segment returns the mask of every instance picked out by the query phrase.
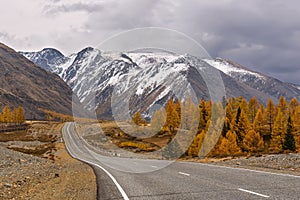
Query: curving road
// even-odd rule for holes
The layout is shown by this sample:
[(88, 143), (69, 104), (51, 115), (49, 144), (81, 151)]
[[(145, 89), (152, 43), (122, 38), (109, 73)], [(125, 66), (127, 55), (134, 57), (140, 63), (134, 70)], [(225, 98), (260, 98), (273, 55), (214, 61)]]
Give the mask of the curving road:
[[(185, 162), (178, 162), (170, 163), (164, 160), (148, 160), (124, 158), (103, 156), (96, 153), (81, 140), (75, 132), (73, 123), (66, 123), (63, 129), (63, 135), (67, 149), (72, 156), (91, 165), (94, 169), (97, 176), (98, 194), (98, 199), (132, 199), (130, 200), (141, 199), (146, 200), (150, 199), (161, 200), (170, 199), (174, 200), (211, 199), (274, 199), (293, 199), (297, 200), (300, 199), (300, 176), (296, 176), (233, 168), (206, 164)], [(147, 173), (131, 173), (133, 170), (141, 172), (152, 171)], [(165, 165), (169, 166), (159, 169)], [(122, 171), (115, 169), (122, 168)]]

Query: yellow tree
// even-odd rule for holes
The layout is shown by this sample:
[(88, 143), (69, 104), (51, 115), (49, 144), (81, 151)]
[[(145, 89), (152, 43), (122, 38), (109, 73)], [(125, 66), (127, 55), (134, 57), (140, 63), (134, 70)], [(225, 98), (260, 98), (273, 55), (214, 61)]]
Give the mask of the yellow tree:
[(226, 137), (227, 132), (230, 130), (231, 130), (232, 126), (231, 128), (231, 123), (233, 120), (233, 113), (231, 103), (229, 100), (226, 107), (225, 119), (224, 124), (222, 130), (222, 136), (225, 137)]
[(273, 126), (275, 118), (275, 107), (273, 101), (270, 99), (269, 99), (266, 106), (265, 112), (265, 116), (266, 124), (268, 125), (269, 129), (268, 131), (270, 135), (272, 132)]
[(297, 99), (298, 98), (295, 98), (291, 99), (291, 100), (289, 104), (289, 112), (292, 117), (293, 117), (293, 116), (295, 113), (296, 109), (299, 105), (299, 103)]
[(180, 120), (179, 115), (174, 104), (173, 99), (170, 99), (166, 105), (166, 123), (165, 125), (167, 129), (168, 130), (172, 132), (177, 128), (178, 128), (180, 124)]
[(198, 157), (199, 153), (201, 147), (206, 134), (204, 130), (202, 130), (201, 133), (196, 135), (192, 143), (188, 149), (188, 156), (194, 157)]
[(198, 131), (201, 132), (201, 131), (206, 129), (206, 125), (208, 120), (209, 120), (209, 112), (207, 106), (207, 104), (204, 99), (201, 99), (199, 103), (199, 110), (200, 114), (199, 123)]
[(3, 118), (3, 122), (6, 123), (11, 123), (12, 117), (11, 111), (9, 107), (7, 106), (5, 106), (2, 111)]
[(25, 122), (25, 112), (22, 106), (19, 106), (17, 109), (17, 114), (18, 112), (17, 117), (17, 123), (20, 124), (21, 124)]
[(241, 101), (239, 106), (244, 112), (247, 116), (248, 120), (249, 118), (248, 114), (249, 112), (248, 102), (243, 98), (241, 98)]
[(256, 132), (258, 132), (261, 136), (264, 135), (264, 124), (265, 118), (264, 120), (263, 110), (262, 112), (261, 107), (257, 112), (254, 120), (253, 127)]
[(242, 102), (244, 98), (241, 96), (237, 98), (230, 98), (229, 101), (231, 104), (235, 115), (239, 107), (241, 107), (241, 104), (245, 104), (243, 103)]
[[(298, 98), (292, 98), (290, 102), (288, 107), (289, 113), (289, 115), (291, 118), (292, 123), (294, 127), (296, 134), (298, 131), (296, 130), (299, 130), (300, 132), (300, 123), (299, 119), (300, 115), (298, 115), (298, 111), (299, 103), (297, 99)], [(296, 138), (295, 139), (297, 140), (297, 134), (295, 136)], [(299, 125), (299, 129), (298, 127)]]
[(243, 149), (243, 144), (242, 142), (244, 137), (249, 130), (250, 126), (247, 115), (246, 114), (240, 107), (237, 112), (235, 122), (233, 128), (234, 126), (234, 132), (236, 133), (237, 137), (237, 142), (239, 146)]
[(243, 146), (245, 150), (252, 153), (253, 152), (258, 152), (262, 150), (263, 150), (264, 146), (264, 142), (259, 133), (258, 133), (253, 130), (249, 130), (251, 131), (248, 131), (243, 140)]
[(218, 148), (218, 154), (224, 156), (231, 156), (236, 155), (241, 153), (241, 148), (238, 146), (237, 141), (237, 137), (235, 133), (231, 131), (228, 131), (226, 137), (222, 138), (222, 140)]
[(291, 124), (293, 128), (293, 131), (292, 131), (295, 141), (295, 145), (298, 152), (300, 152), (300, 105), (296, 106), (295, 105), (291, 111), (290, 110), (291, 116)]
[(248, 106), (249, 112), (249, 116), (250, 122), (253, 126), (254, 120), (258, 111), (260, 107), (260, 105), (256, 97), (252, 97), (249, 101)]
[(274, 153), (279, 153), (282, 149), (283, 142), (284, 138), (284, 133), (286, 132), (284, 116), (280, 109), (279, 110), (278, 108), (277, 113), (274, 123), (274, 127), (273, 130), (271, 134), (271, 143), (269, 147), (269, 150)]
[(277, 103), (275, 110), (276, 108), (276, 111), (280, 110), (282, 113), (285, 120), (287, 121), (288, 117), (288, 105), (286, 100), (282, 95), (279, 100), (278, 105)]

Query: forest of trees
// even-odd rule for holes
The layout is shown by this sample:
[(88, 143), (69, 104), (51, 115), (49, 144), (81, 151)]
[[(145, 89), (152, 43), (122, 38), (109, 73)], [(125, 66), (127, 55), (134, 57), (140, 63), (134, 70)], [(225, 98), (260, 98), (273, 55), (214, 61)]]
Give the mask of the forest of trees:
[[(266, 105), (260, 104), (256, 98), (254, 97), (247, 101), (242, 97), (230, 98), (219, 103), (214, 103), (211, 101), (205, 101), (202, 99), (196, 107), (190, 99), (184, 102), (169, 100), (165, 107), (165, 111), (159, 110), (154, 113), (151, 120), (151, 126), (156, 127), (162, 127), (159, 134), (163, 134), (176, 135), (177, 129), (185, 129), (184, 120), (181, 115), (184, 111), (190, 113), (184, 117), (191, 115), (193, 119), (198, 117), (199, 124), (194, 127), (194, 129), (198, 127), (197, 133), (192, 143), (184, 155), (192, 157), (198, 157), (205, 139), (205, 148), (209, 150), (206, 154), (219, 157), (227, 156), (268, 153), (272, 153), (293, 152), (300, 151), (300, 105), (296, 98), (292, 99), (288, 103), (285, 98), (281, 97), (276, 106), (270, 98)], [(218, 113), (223, 113), (225, 117), (218, 118)]]
[(73, 116), (65, 114), (59, 113), (58, 113), (54, 111), (43, 109), (38, 109), (41, 111), (45, 113), (46, 114), (45, 119), (49, 121), (65, 122), (69, 122), (74, 120), (73, 117)]
[(4, 107), (0, 113), (0, 123), (3, 125), (19, 125), (24, 123), (25, 121), (25, 113), (23, 107), (20, 106), (16, 108), (11, 109), (7, 106), (4, 106)]

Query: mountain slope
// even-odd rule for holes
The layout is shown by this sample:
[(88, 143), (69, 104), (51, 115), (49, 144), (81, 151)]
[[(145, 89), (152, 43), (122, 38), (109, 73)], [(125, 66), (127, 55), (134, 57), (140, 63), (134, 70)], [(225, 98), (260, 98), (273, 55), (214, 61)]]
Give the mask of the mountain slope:
[(269, 95), (278, 99), (281, 95), (289, 99), (296, 97), (300, 100), (300, 88), (292, 85), (293, 84), (283, 82), (275, 78), (265, 75), (261, 73), (250, 70), (243, 66), (231, 61), (226, 60), (219, 58), (215, 59), (206, 59), (205, 61), (214, 67), (218, 69), (231, 77), (236, 80), (249, 86), (250, 87)]
[[(145, 116), (151, 115), (151, 109), (155, 104), (164, 105), (168, 99), (176, 94), (187, 94), (191, 91), (195, 91), (198, 98), (210, 99), (209, 91), (204, 79), (195, 68), (199, 68), (202, 74), (212, 70), (219, 70), (224, 83), (227, 97), (232, 97), (243, 96), (248, 99), (255, 95), (261, 103), (266, 103), (268, 98), (275, 100), (280, 96), (284, 96), (288, 99), (295, 97), (300, 97), (300, 92), (296, 87), (278, 80), (250, 70), (244, 67), (231, 62), (220, 59), (200, 59), (187, 55), (176, 55), (165, 52), (101, 52), (100, 50), (89, 47), (79, 52), (68, 57), (64, 56), (64, 60), (61, 64), (52, 66), (49, 70), (60, 75), (79, 97), (80, 101), (90, 109), (95, 109), (90, 105), (95, 105), (98, 115), (102, 117), (111, 117), (112, 113), (111, 107), (112, 103), (115, 110), (124, 110), (125, 105), (121, 101), (117, 103), (113, 102), (116, 95), (123, 100), (126, 95), (130, 99), (128, 103), (131, 114), (139, 110), (143, 112)], [(41, 59), (33, 59), (38, 65), (43, 66), (39, 61)], [(47, 56), (47, 52), (43, 50), (39, 55)], [(215, 77), (206, 77), (213, 80)], [(24, 52), (21, 54), (33, 54)]]
[(39, 111), (39, 107), (45, 109), (67, 114), (72, 114), (72, 90), (58, 76), (47, 71), (39, 67), (12, 49), (0, 43), (0, 80), (1, 78), (0, 87), (0, 109), (5, 105), (14, 106), (23, 106), (25, 110), (27, 118), (43, 118), (43, 112)]

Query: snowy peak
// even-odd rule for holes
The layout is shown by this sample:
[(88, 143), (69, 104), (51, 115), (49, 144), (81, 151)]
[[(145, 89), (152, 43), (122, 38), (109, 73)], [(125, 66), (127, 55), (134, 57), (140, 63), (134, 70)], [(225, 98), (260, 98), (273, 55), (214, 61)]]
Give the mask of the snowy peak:
[(247, 80), (250, 79), (255, 81), (255, 79), (264, 79), (265, 77), (259, 73), (257, 72), (252, 71), (242, 66), (237, 64), (230, 61), (225, 60), (221, 58), (218, 58), (214, 59), (204, 59), (207, 63), (221, 71), (226, 74), (234, 78), (236, 78), (243, 82), (249, 81)]
[(275, 78), (265, 75), (261, 73), (250, 70), (247, 68), (234, 62), (219, 58), (215, 59), (204, 59), (207, 63), (221, 71), (229, 76), (235, 80), (239, 81), (239, 82), (243, 83), (252, 88), (268, 95), (276, 100), (283, 96), (289, 99), (296, 97), (300, 100), (300, 92), (299, 87), (293, 87), (291, 84), (283, 82)]
[(57, 73), (56, 68), (64, 63), (68, 60), (61, 52), (55, 49), (51, 48), (46, 48), (38, 52), (18, 52), (27, 58), (28, 59), (37, 64), (45, 70)]

